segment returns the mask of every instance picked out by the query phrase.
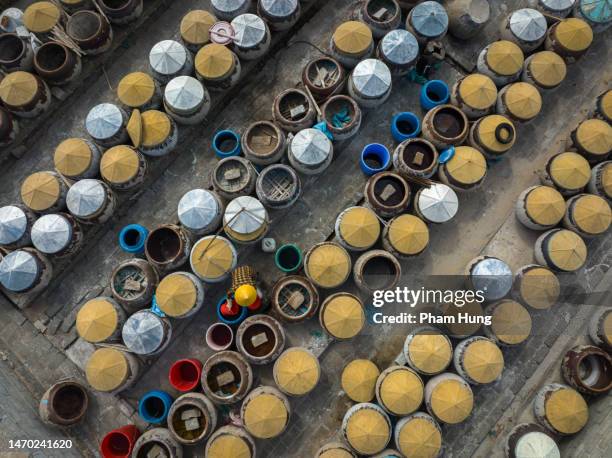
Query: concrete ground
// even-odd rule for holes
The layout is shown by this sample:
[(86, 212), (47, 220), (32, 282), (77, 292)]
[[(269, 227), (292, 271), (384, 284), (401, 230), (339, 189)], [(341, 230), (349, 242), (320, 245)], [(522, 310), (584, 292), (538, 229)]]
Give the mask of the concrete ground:
[[(150, 228), (176, 220), (176, 206), (183, 193), (195, 187), (208, 188), (215, 159), (211, 146), (212, 135), (221, 127), (242, 131), (253, 121), (271, 118), (271, 101), (281, 90), (298, 85), (303, 66), (320, 52), (306, 41), (326, 50), (334, 26), (353, 16), (358, 2), (338, 0), (309, 3), (299, 24), (276, 41), (269, 55), (245, 68), (245, 76), (236, 90), (213, 98), (215, 106), (204, 125), (191, 128), (180, 127), (179, 146), (169, 157), (151, 161), (153, 172), (144, 191), (121, 198), (121, 207), (112, 221), (87, 233), (87, 244), (78, 257), (60, 265), (51, 286), (38, 297), (28, 297), (29, 306), (20, 311), (0, 295), (0, 377), (0, 423), (10, 426), (0, 428), (0, 457), (6, 451), (9, 438), (72, 438), (75, 442), (74, 456), (93, 456), (104, 432), (132, 421), (144, 427), (134, 410), (140, 394), (155, 387), (172, 391), (167, 381), (167, 369), (176, 358), (188, 356), (205, 360), (210, 351), (204, 345), (204, 329), (215, 320), (213, 309), (225, 286), (208, 288), (205, 310), (187, 322), (174, 321), (173, 344), (158, 358), (146, 361), (146, 371), (136, 386), (118, 397), (95, 393), (87, 422), (75, 430), (60, 431), (43, 427), (36, 419), (36, 402), (48, 385), (69, 375), (83, 379), (82, 368), (93, 347), (77, 338), (73, 321), (82, 302), (105, 292), (112, 268), (128, 256), (120, 251), (116, 239), (120, 227), (136, 221)], [(538, 182), (538, 173), (552, 154), (567, 149), (570, 131), (593, 110), (596, 96), (610, 86), (610, 67), (600, 63), (610, 61), (610, 33), (599, 35), (586, 57), (568, 69), (568, 77), (558, 90), (544, 95), (544, 108), (536, 120), (518, 128), (518, 141), (506, 159), (492, 165), (482, 189), (460, 196), (460, 212), (451, 223), (431, 228), (431, 245), (422, 256), (402, 264), (402, 284), (418, 285), (429, 275), (460, 274), (468, 261), (480, 254), (497, 254), (515, 270), (533, 261), (533, 245), (537, 234), (523, 228), (514, 218), (513, 208), (520, 191)], [(561, 303), (547, 314), (534, 314), (534, 330), (530, 339), (519, 348), (504, 351), (506, 369), (500, 382), (476, 390), (475, 413), (461, 425), (444, 428), (445, 457), (500, 456), (502, 440), (515, 423), (530, 420), (532, 396), (543, 384), (560, 380), (559, 363), (566, 349), (585, 340), (585, 327), (592, 308)], [(114, 89), (124, 73), (147, 68), (147, 54), (154, 42), (175, 36), (181, 18), (190, 8), (208, 8), (209, 1), (156, 1), (148, 2), (146, 17), (127, 32), (121, 44), (102, 63), (104, 72), (94, 71), (35, 129), (20, 159), (6, 159), (0, 184), (0, 203), (18, 202), (19, 183), (33, 171), (51, 169), (53, 148), (66, 136), (84, 136), (83, 119), (93, 104), (116, 100)], [(369, 325), (363, 335), (349, 342), (330, 342), (315, 320), (287, 327), (288, 346), (305, 345), (321, 357), (322, 379), (316, 389), (304, 398), (291, 400), (293, 413), (288, 430), (277, 439), (257, 443), (261, 457), (309, 457), (328, 440), (336, 438), (342, 417), (351, 404), (338, 384), (341, 368), (353, 358), (372, 358), (382, 369), (391, 363), (399, 352), (408, 329), (400, 326), (383, 329)], [(304, 194), (291, 210), (271, 212), (272, 236), (279, 242), (297, 242), (304, 250), (316, 243), (332, 238), (334, 218), (343, 208), (362, 202), (365, 179), (359, 169), (358, 154), (366, 143), (378, 142), (394, 148), (389, 126), (392, 115), (403, 110), (422, 114), (418, 102), (419, 86), (404, 79), (393, 80), (393, 95), (386, 104), (365, 114), (360, 134), (347, 144), (335, 145), (335, 158), (329, 169), (320, 176), (303, 180)], [(501, 17), (528, 2), (492, 0), (492, 18), (484, 32), (464, 46), (449, 38), (446, 42), (448, 56), (435, 76), (450, 84), (473, 69), (477, 53), (489, 42), (497, 39)], [(591, 402), (589, 423), (583, 432), (560, 443), (565, 457), (611, 457), (609, 433), (612, 423), (610, 396)], [(589, 262), (575, 277), (609, 302), (611, 289), (612, 237), (609, 233), (589, 243)], [(270, 257), (256, 247), (240, 248), (240, 263), (255, 266), (270, 286), (279, 275)], [(270, 367), (258, 367), (255, 372), (261, 384), (272, 384)], [(187, 451), (187, 456), (203, 456), (202, 446)], [(341, 289), (353, 291), (352, 282)]]

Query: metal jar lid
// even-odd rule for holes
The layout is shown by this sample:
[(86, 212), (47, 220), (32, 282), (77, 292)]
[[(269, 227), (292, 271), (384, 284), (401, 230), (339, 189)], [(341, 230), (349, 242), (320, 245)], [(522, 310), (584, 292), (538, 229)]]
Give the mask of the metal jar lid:
[(195, 78), (190, 76), (179, 76), (172, 79), (166, 86), (164, 92), (164, 102), (171, 110), (179, 112), (188, 112), (197, 109), (204, 101), (208, 99), (208, 93), (204, 86)]
[(245, 4), (250, 2), (252, 0), (211, 0), (212, 7), (216, 10), (222, 13), (231, 14), (243, 8)]
[(259, 0), (259, 7), (266, 13), (271, 16), (281, 18), (287, 17), (294, 13), (298, 9), (299, 5), (298, 0)]
[(231, 24), (234, 30), (234, 35), (233, 44), (240, 48), (252, 48), (257, 46), (264, 41), (267, 34), (267, 27), (262, 18), (254, 14), (247, 13), (238, 16), (231, 21)]
[(165, 338), (165, 325), (161, 318), (152, 312), (147, 310), (142, 310), (131, 315), (123, 326), (122, 333), (122, 337), (123, 341), (129, 350), (137, 354), (144, 355), (153, 353), (161, 347)]
[(332, 143), (326, 135), (318, 129), (308, 128), (300, 131), (295, 135), (291, 142), (290, 147), (291, 153), (297, 162), (310, 166), (317, 166), (324, 163), (332, 153)]
[(224, 218), (224, 225), (234, 233), (244, 237), (258, 232), (267, 224), (268, 218), (267, 212), (261, 202), (256, 198), (249, 196), (241, 196), (232, 200), (228, 205), (225, 211)]
[(90, 136), (96, 140), (106, 140), (114, 136), (122, 129), (124, 122), (124, 115), (121, 109), (115, 105), (110, 103), (103, 103), (93, 107), (89, 112), (86, 118), (85, 125), (87, 131)]
[(575, 4), (576, 0), (539, 0), (539, 3), (547, 10), (554, 12), (563, 12), (569, 10)]
[(0, 207), (0, 245), (8, 245), (16, 242), (24, 236), (27, 230), (28, 221), (25, 212), (17, 206), (10, 205), (8, 206)]
[(383, 56), (389, 61), (394, 64), (401, 65), (405, 65), (414, 61), (419, 56), (419, 46), (417, 41), (413, 34), (406, 30), (396, 29), (386, 34), (382, 39), (380, 43), (380, 50)]
[(180, 200), (178, 206), (178, 215), (180, 223), (190, 230), (200, 230), (210, 225), (215, 219), (219, 213), (219, 202), (211, 192), (203, 189), (193, 189), (184, 194)]
[(9, 291), (20, 292), (31, 288), (39, 275), (40, 265), (32, 253), (22, 250), (17, 250), (5, 255), (0, 263), (0, 284)]
[(180, 71), (184, 66), (188, 59), (187, 52), (184, 46), (178, 42), (173, 40), (163, 40), (153, 46), (149, 54), (149, 64), (153, 70), (162, 75), (173, 75)]
[(418, 194), (418, 200), (417, 205), (420, 212), (427, 220), (436, 223), (443, 223), (452, 219), (458, 211), (458, 199), (456, 194), (451, 188), (446, 185), (438, 183), (434, 183), (431, 187), (422, 189)]
[(104, 205), (107, 199), (107, 193), (104, 184), (98, 180), (92, 179), (85, 179), (76, 182), (68, 191), (66, 199), (67, 208), (71, 214), (77, 217), (88, 217), (94, 215), (99, 212)]
[(545, 36), (547, 29), (547, 25), (546, 18), (537, 10), (529, 8), (524, 8), (515, 11), (510, 15), (509, 22), (510, 29), (513, 35), (519, 39), (526, 42), (535, 42), (541, 39)]
[(470, 275), (470, 280), (472, 285), (475, 290), (483, 291), (487, 300), (495, 300), (500, 299), (506, 295), (511, 289), (513, 281), (513, 276), (510, 267), (504, 261), (492, 257), (488, 257), (479, 261), (471, 268)]
[(365, 59), (358, 63), (351, 75), (351, 80), (354, 87), (357, 92), (367, 98), (378, 98), (383, 96), (391, 89), (391, 74), (389, 69), (385, 63), (377, 59)]
[(438, 37), (444, 34), (448, 27), (449, 19), (446, 10), (440, 3), (433, 1), (425, 1), (414, 7), (410, 13), (412, 26), (417, 33), (426, 37), (433, 38)]
[(34, 247), (44, 254), (53, 254), (58, 253), (65, 249), (70, 243), (72, 236), (72, 226), (70, 222), (67, 218), (59, 214), (49, 214), (40, 217), (33, 225), (31, 231), (31, 236)]

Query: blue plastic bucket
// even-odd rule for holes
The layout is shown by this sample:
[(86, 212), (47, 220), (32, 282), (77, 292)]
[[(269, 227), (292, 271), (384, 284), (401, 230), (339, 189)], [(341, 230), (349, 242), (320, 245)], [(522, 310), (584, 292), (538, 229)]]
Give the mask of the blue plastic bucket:
[(275, 254), (275, 263), (277, 267), (280, 270), (285, 273), (295, 273), (302, 265), (303, 257), (301, 249), (296, 244), (285, 244), (278, 248)]
[(222, 130), (217, 132), (213, 138), (212, 146), (216, 156), (221, 159), (232, 156), (237, 156), (241, 154), (241, 149), (240, 136), (232, 130)]
[(418, 116), (411, 112), (403, 112), (396, 115), (392, 118), (391, 128), (391, 132), (395, 140), (400, 143), (410, 138), (418, 136), (421, 130), (421, 123)]
[(234, 319), (229, 319), (221, 313), (221, 307), (226, 300), (227, 300), (227, 296), (223, 296), (218, 302), (216, 308), (217, 315), (219, 319), (219, 321), (231, 326), (239, 325), (248, 315), (248, 307), (240, 307), (240, 312)]
[(450, 91), (448, 86), (444, 81), (438, 80), (431, 80), (422, 86), (420, 94), (420, 102), (422, 107), (426, 112), (437, 106), (447, 103), (450, 97)]
[(148, 235), (148, 231), (144, 226), (137, 224), (130, 224), (121, 229), (119, 236), (119, 244), (122, 250), (131, 254), (140, 254), (144, 253), (145, 242)]
[(147, 392), (140, 400), (138, 407), (139, 414), (142, 419), (149, 423), (156, 424), (161, 424), (165, 422), (167, 418), (169, 410), (173, 402), (172, 398), (167, 392), (156, 390)]
[(367, 177), (388, 169), (391, 163), (391, 155), (388, 149), (383, 144), (373, 143), (365, 146), (361, 152), (360, 165), (363, 172)]

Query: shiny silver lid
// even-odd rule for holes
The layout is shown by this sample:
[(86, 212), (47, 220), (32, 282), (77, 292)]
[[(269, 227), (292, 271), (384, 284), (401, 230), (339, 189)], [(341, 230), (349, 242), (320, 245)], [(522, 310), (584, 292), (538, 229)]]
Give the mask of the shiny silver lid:
[(33, 225), (31, 231), (31, 237), (34, 247), (44, 254), (54, 254), (62, 251), (69, 245), (72, 237), (72, 226), (66, 217), (59, 214), (48, 214), (40, 217)]
[(188, 111), (195, 109), (201, 105), (204, 99), (208, 98), (208, 93), (202, 84), (197, 79), (190, 76), (179, 76), (172, 79), (166, 86), (164, 92), (164, 101), (171, 109)]
[(231, 13), (236, 11), (242, 8), (246, 3), (251, 0), (211, 0), (211, 3), (214, 9), (218, 10), (225, 13)]
[(180, 223), (189, 229), (198, 230), (205, 228), (212, 223), (219, 213), (219, 205), (218, 201), (210, 191), (199, 189), (193, 189), (182, 196), (178, 205), (178, 215)]
[(427, 220), (436, 223), (443, 223), (449, 221), (454, 217), (458, 210), (458, 199), (456, 193), (447, 185), (439, 183), (435, 183), (428, 188), (424, 188), (420, 191), (417, 204), (420, 212)]
[(103, 103), (93, 107), (89, 112), (86, 118), (85, 124), (88, 134), (93, 138), (99, 140), (105, 140), (110, 138), (119, 132), (123, 125), (124, 121), (123, 114), (120, 108), (113, 104), (109, 103)]
[(233, 19), (231, 23), (234, 30), (234, 44), (239, 47), (246, 48), (255, 47), (264, 41), (266, 36), (267, 27), (264, 21), (258, 16), (254, 14), (242, 14)]
[(22, 250), (16, 250), (6, 255), (0, 262), (0, 284), (9, 291), (18, 292), (31, 288), (35, 282), (39, 274), (39, 266), (37, 261), (32, 254)]
[(158, 73), (164, 75), (173, 75), (180, 71), (184, 66), (187, 60), (187, 52), (183, 45), (173, 40), (164, 40), (154, 45), (151, 50), (149, 56), (149, 62), (152, 69)]
[(358, 63), (352, 72), (351, 79), (355, 90), (365, 97), (372, 98), (376, 98), (381, 97), (387, 93), (391, 87), (391, 74), (389, 69), (385, 63), (377, 59), (365, 59)]
[(22, 209), (16, 206), (5, 206), (0, 208), (0, 245), (6, 245), (14, 243), (21, 239), (27, 231), (27, 219), (26, 215)]
[(153, 353), (159, 349), (163, 343), (165, 334), (163, 321), (159, 316), (148, 310), (141, 310), (130, 316), (124, 324), (122, 331), (122, 340), (129, 350), (137, 354), (144, 355)]
[(87, 217), (95, 214), (102, 208), (106, 201), (106, 190), (103, 183), (98, 180), (92, 179), (84, 179), (78, 181), (69, 188), (66, 198), (67, 207), (70, 213), (77, 217)]
[(528, 42), (536, 41), (542, 38), (546, 34), (547, 28), (547, 23), (545, 17), (539, 11), (529, 8), (525, 8), (514, 11), (511, 15), (509, 20), (510, 24), (510, 29), (514, 36), (521, 40)]
[(576, 0), (539, 0), (539, 3), (547, 10), (555, 12), (559, 12), (567, 10), (573, 7)]
[(509, 266), (502, 260), (495, 258), (485, 258), (474, 265), (470, 271), (471, 282), (475, 290), (483, 291), (486, 300), (495, 300), (503, 298), (511, 289), (513, 281), (513, 275)]
[(419, 51), (419, 46), (417, 41), (413, 34), (406, 30), (401, 29), (397, 29), (387, 33), (381, 41), (380, 48), (383, 55), (391, 62), (400, 65), (407, 64), (413, 61), (418, 57)]
[(229, 203), (225, 211), (224, 218), (224, 224), (234, 232), (245, 235), (253, 233), (259, 230), (266, 224), (268, 217), (267, 213), (262, 203), (256, 198), (249, 196), (242, 196), (234, 199)]
[(260, 8), (264, 10), (267, 14), (280, 18), (289, 16), (294, 13), (297, 9), (299, 4), (297, 0), (259, 0), (259, 4)]
[(19, 8), (11, 7), (6, 9), (0, 13), (0, 31), (5, 32), (11, 33), (16, 32), (18, 27), (23, 27), (23, 13)]
[(290, 146), (291, 153), (297, 162), (311, 166), (315, 166), (324, 163), (332, 153), (332, 143), (324, 133), (317, 129), (308, 128), (300, 131), (295, 135), (291, 141)]
[(446, 10), (440, 3), (433, 1), (426, 1), (415, 6), (411, 12), (411, 24), (415, 31), (421, 35), (431, 38), (439, 37), (445, 33), (448, 27), (449, 19)]

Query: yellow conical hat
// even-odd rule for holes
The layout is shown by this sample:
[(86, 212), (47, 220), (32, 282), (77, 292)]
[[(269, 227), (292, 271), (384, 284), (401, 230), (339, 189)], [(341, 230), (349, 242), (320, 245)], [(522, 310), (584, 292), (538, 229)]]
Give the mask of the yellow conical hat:
[(344, 248), (335, 243), (329, 242), (325, 242), (313, 247), (307, 255), (305, 268), (307, 275), (316, 285), (325, 288), (332, 288), (337, 287), (344, 283), (348, 277), (351, 267), (351, 261), (350, 257)]
[(424, 333), (415, 335), (410, 342), (408, 349), (408, 354), (414, 366), (424, 373), (433, 374), (440, 372), (448, 366), (452, 358), (452, 347), (447, 337), (438, 333)]
[(234, 251), (230, 241), (221, 237), (216, 237), (199, 241), (194, 247), (191, 256), (191, 261), (192, 267), (197, 274), (204, 278), (211, 279), (219, 278), (227, 274), (232, 267), (234, 262)]
[(26, 206), (34, 211), (44, 211), (50, 208), (56, 204), (59, 198), (61, 191), (61, 187), (57, 177), (49, 172), (36, 172), (25, 179), (21, 187), (21, 196), (22, 200)]
[(245, 427), (255, 438), (266, 439), (275, 437), (282, 433), (288, 422), (289, 414), (281, 398), (275, 395), (267, 393), (262, 393), (249, 400), (244, 409), (243, 418)]
[(332, 38), (334, 45), (342, 52), (349, 54), (360, 54), (366, 51), (372, 43), (373, 39), (371, 30), (367, 25), (359, 21), (347, 21), (338, 26), (335, 31)]
[(520, 304), (511, 300), (502, 300), (493, 312), (491, 320), (491, 329), (499, 341), (511, 345), (519, 344), (528, 338), (531, 332), (532, 322), (529, 312)]
[(463, 356), (463, 365), (466, 372), (474, 381), (484, 384), (493, 382), (500, 377), (504, 367), (504, 360), (502, 352), (496, 344), (487, 339), (479, 339), (469, 344), (465, 349)]
[(486, 61), (489, 67), (497, 74), (509, 76), (518, 73), (522, 68), (524, 61), (524, 56), (522, 51), (515, 43), (505, 40), (501, 40), (491, 44), (486, 54)]
[(249, 446), (245, 440), (237, 435), (223, 434), (213, 439), (208, 446), (206, 457), (209, 458), (252, 458), (252, 455)]
[(38, 82), (36, 78), (33, 74), (23, 71), (18, 71), (7, 74), (0, 82), (0, 98), (8, 107), (19, 107), (30, 103), (34, 98), (38, 90)]
[(454, 379), (448, 379), (440, 382), (434, 387), (431, 393), (430, 403), (432, 411), (439, 420), (445, 423), (454, 424), (464, 421), (471, 413), (473, 406), (473, 394), (467, 383)]
[(429, 230), (426, 224), (419, 217), (409, 214), (403, 214), (389, 221), (388, 228), (388, 235), (389, 241), (393, 248), (403, 255), (414, 255), (423, 251), (427, 246), (429, 242)]
[(232, 69), (234, 65), (234, 58), (231, 51), (223, 45), (212, 43), (201, 48), (198, 52), (195, 59), (195, 66), (197, 73), (203, 77), (203, 78), (214, 79), (220, 78), (228, 74)]
[(389, 441), (390, 435), (390, 427), (382, 413), (370, 408), (363, 408), (352, 414), (348, 420), (346, 426), (346, 433), (347, 439), (352, 448), (361, 454), (368, 455), (374, 454), (383, 450)]
[(190, 278), (185, 275), (178, 273), (166, 276), (159, 284), (155, 292), (156, 301), (160, 309), (167, 315), (174, 317), (180, 317), (192, 310), (196, 303), (197, 293), (196, 286)]
[(180, 24), (180, 32), (183, 40), (188, 43), (196, 45), (205, 45), (209, 40), (209, 31), (212, 25), (216, 23), (217, 21), (216, 17), (207, 11), (203, 10), (192, 10), (184, 16)]
[(450, 176), (459, 182), (467, 185), (480, 182), (486, 174), (487, 168), (486, 160), (481, 152), (470, 146), (460, 146), (455, 148), (455, 153), (451, 159), (445, 164), (446, 170)]
[(569, 190), (581, 189), (587, 184), (590, 179), (591, 173), (591, 168), (587, 160), (579, 154), (572, 152), (565, 152), (554, 156), (549, 163), (549, 173), (554, 182), (558, 185)]
[(547, 186), (536, 186), (533, 190), (529, 191), (525, 200), (525, 208), (528, 215), (532, 219), (538, 224), (546, 226), (552, 226), (558, 224), (565, 214), (565, 201), (560, 193), (554, 188)]
[(588, 410), (588, 406), (583, 397), (576, 391), (568, 387), (562, 388), (551, 393), (547, 398), (545, 402), (545, 415), (550, 424), (558, 431), (564, 434), (574, 434), (581, 430), (587, 423), (589, 414)]
[(497, 89), (493, 81), (488, 76), (476, 73), (464, 77), (460, 82), (458, 88), (459, 95), (467, 105), (475, 109), (482, 110), (488, 109), (495, 104), (497, 96)]
[(397, 366), (393, 371), (381, 374), (382, 381), (379, 390), (380, 399), (385, 408), (395, 415), (407, 415), (417, 410), (423, 401), (424, 389), (423, 383), (421, 379), (415, 372), (408, 368)]
[(591, 44), (593, 40), (593, 32), (591, 27), (586, 21), (576, 18), (567, 18), (559, 22), (555, 29), (554, 35), (559, 44), (564, 48), (570, 51), (579, 52), (586, 50)]
[(341, 380), (342, 388), (351, 399), (357, 402), (369, 402), (375, 397), (375, 385), (380, 373), (379, 369), (372, 361), (364, 359), (356, 359), (347, 364), (342, 373)]
[(107, 300), (103, 298), (97, 298), (89, 301), (81, 307), (77, 315), (76, 322), (76, 328), (80, 337), (86, 341), (94, 343), (103, 341), (109, 338), (117, 329), (119, 318), (117, 312), (111, 303)]
[(416, 417), (405, 423), (399, 433), (398, 447), (400, 452), (404, 454), (407, 458), (435, 458), (439, 455), (442, 444), (442, 437), (440, 432), (432, 422), (424, 418)]
[(61, 14), (60, 9), (53, 3), (49, 1), (40, 1), (32, 4), (24, 11), (23, 22), (28, 30), (35, 33), (44, 33), (50, 31), (59, 21)]
[(78, 138), (68, 138), (60, 143), (57, 147), (54, 154), (54, 165), (58, 172), (67, 177), (75, 177), (85, 172), (91, 164), (93, 156), (89, 145), (85, 140)]
[(117, 90), (118, 97), (121, 102), (127, 106), (132, 107), (139, 107), (149, 102), (155, 93), (155, 84), (153, 78), (149, 75), (143, 72), (133, 72), (123, 77), (119, 83)]
[(557, 53), (550, 51), (541, 51), (532, 55), (529, 65), (529, 69), (534, 80), (539, 84), (546, 87), (554, 87), (561, 83), (565, 79), (567, 72), (567, 67), (564, 60)]
[(319, 380), (320, 374), (320, 368), (318, 360), (312, 353), (304, 349), (295, 347), (287, 350), (275, 361), (274, 370), (275, 379), (281, 390), (291, 395), (303, 395), (311, 391), (315, 387)]
[(553, 264), (558, 268), (565, 271), (574, 271), (583, 266), (586, 260), (587, 252), (587, 248), (582, 238), (577, 234), (568, 230), (562, 229), (555, 232), (550, 238), (548, 242), (548, 254)]
[(531, 119), (538, 115), (541, 110), (542, 104), (542, 99), (538, 90), (531, 84), (523, 82), (518, 82), (510, 85), (504, 95), (504, 100), (509, 113), (520, 119), (527, 120)]
[(606, 200), (598, 196), (589, 194), (584, 194), (577, 198), (573, 204), (573, 219), (579, 229), (589, 234), (601, 234), (609, 228), (612, 221), (612, 214), (610, 206)]
[(373, 211), (365, 207), (351, 207), (340, 215), (339, 231), (341, 236), (346, 242), (349, 245), (356, 248), (367, 248), (373, 245), (378, 239), (380, 235), (380, 222)]
[(605, 121), (598, 119), (589, 119), (582, 122), (578, 127), (575, 133), (576, 140), (581, 148), (591, 154), (604, 157), (612, 150), (612, 127)]
[(365, 324), (365, 313), (362, 304), (357, 297), (346, 293), (340, 293), (329, 297), (324, 303), (321, 312), (321, 321), (326, 331), (334, 337), (338, 339), (348, 339), (353, 337), (361, 331)]
[(560, 285), (559, 280), (555, 274), (549, 269), (544, 267), (535, 267), (524, 273), (520, 285), (520, 294), (524, 301), (530, 306), (536, 309), (548, 309), (557, 302), (560, 294)]
[(106, 392), (112, 391), (120, 387), (128, 377), (129, 369), (128, 361), (121, 351), (111, 348), (100, 348), (95, 351), (89, 360), (86, 367), (86, 377), (90, 385), (96, 390)]
[[(507, 117), (500, 115), (491, 115), (483, 117), (479, 120), (476, 132), (478, 137), (485, 148), (494, 152), (502, 153), (508, 150), (514, 145), (516, 138), (516, 133), (514, 125)], [(508, 131), (507, 133), (509, 141), (506, 143), (501, 143), (497, 137), (498, 133), (498, 128), (503, 125), (507, 126)]]
[(142, 113), (141, 117), (142, 121), (142, 146), (147, 147), (157, 146), (167, 140), (171, 132), (171, 122), (169, 117), (166, 113), (156, 110), (149, 110)]
[(131, 147), (124, 145), (118, 145), (107, 150), (102, 156), (100, 164), (100, 170), (102, 177), (110, 183), (119, 184), (125, 183), (134, 178), (138, 172), (140, 164), (140, 160), (137, 152)]

